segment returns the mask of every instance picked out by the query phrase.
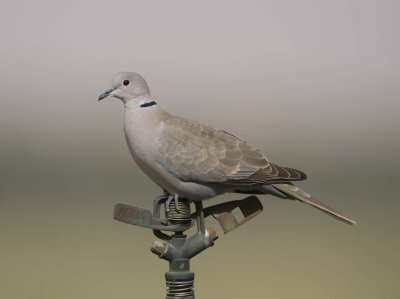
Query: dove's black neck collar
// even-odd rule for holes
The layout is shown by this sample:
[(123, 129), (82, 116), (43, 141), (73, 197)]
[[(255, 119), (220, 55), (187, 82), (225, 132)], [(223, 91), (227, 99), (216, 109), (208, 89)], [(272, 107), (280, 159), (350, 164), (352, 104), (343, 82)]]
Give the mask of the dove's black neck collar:
[(155, 101), (151, 101), (149, 102), (145, 102), (141, 104), (140, 105), (141, 108), (144, 108), (149, 107), (157, 104), (156, 103)]

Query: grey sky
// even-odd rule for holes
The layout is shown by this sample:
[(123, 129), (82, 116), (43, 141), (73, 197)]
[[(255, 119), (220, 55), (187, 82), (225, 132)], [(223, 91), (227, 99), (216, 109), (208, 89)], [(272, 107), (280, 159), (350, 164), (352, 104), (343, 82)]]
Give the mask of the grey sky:
[[(306, 140), (310, 143), (339, 144), (324, 137), (328, 134), (350, 143), (374, 145), (384, 143), (387, 149), (397, 145), (396, 138), (388, 138), (396, 133), (400, 123), (399, 108), (400, 43), (398, 36), (400, 3), (396, 1), (206, 1), (199, 2), (177, 1), (117, 1), (109, 2), (87, 1), (3, 1), (1, 5), (0, 30), (3, 42), (0, 51), (1, 134), (8, 139), (47, 148), (52, 146), (39, 140), (60, 139), (53, 144), (63, 149), (70, 144), (78, 144), (90, 134), (101, 135), (105, 143), (120, 138), (122, 107), (117, 101), (98, 104), (96, 100), (98, 94), (104, 90), (115, 73), (125, 70), (139, 72), (147, 79), (154, 97), (168, 111), (209, 123), (217, 127), (229, 130), (261, 146), (265, 139), (272, 137), (283, 142), (292, 139)], [(92, 146), (106, 146), (102, 141), (92, 139)], [(277, 126), (280, 135), (273, 131)]]

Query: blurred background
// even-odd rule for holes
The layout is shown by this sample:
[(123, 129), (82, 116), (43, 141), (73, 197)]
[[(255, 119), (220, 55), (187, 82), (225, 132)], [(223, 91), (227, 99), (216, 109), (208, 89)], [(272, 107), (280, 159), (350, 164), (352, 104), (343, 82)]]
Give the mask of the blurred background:
[[(0, 8), (0, 102), (0, 298), (165, 298), (164, 275), (169, 265), (150, 253), (149, 247), (155, 238), (150, 231), (120, 223), (112, 219), (114, 203), (122, 202), (152, 209), (152, 200), (162, 191), (135, 166), (126, 146), (122, 128), (123, 106), (116, 98), (97, 103), (98, 95), (106, 90), (115, 72), (136, 71), (147, 79), (153, 96), (164, 109), (177, 115), (204, 122), (237, 135), (263, 151), (272, 162), (306, 171), (310, 178), (299, 185), (319, 199), (357, 221), (357, 226), (349, 226), (299, 202), (284, 201), (267, 196), (262, 197), (265, 212), (228, 235), (221, 234), (214, 247), (193, 259), (192, 270), (196, 272), (195, 291), (199, 298), (400, 298), (400, 236), (398, 183), (400, 166), (400, 83), (399, 1), (73, 1), (1, 1)], [(236, 194), (218, 197), (205, 205), (242, 197)]]

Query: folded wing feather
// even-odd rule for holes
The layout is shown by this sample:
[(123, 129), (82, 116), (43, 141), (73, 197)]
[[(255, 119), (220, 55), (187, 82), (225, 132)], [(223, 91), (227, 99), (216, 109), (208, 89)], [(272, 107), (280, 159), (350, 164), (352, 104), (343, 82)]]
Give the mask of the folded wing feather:
[(205, 125), (174, 116), (175, 117), (165, 117), (160, 134), (161, 138), (157, 139), (156, 154), (158, 160), (163, 166), (182, 180), (186, 181), (190, 181), (244, 185), (248, 185), (272, 182), (283, 182), (297, 180), (303, 180), (307, 177), (303, 172), (289, 168), (282, 167), (272, 163), (268, 162), (267, 158), (257, 149), (250, 146), (244, 141), (224, 131), (215, 129)]

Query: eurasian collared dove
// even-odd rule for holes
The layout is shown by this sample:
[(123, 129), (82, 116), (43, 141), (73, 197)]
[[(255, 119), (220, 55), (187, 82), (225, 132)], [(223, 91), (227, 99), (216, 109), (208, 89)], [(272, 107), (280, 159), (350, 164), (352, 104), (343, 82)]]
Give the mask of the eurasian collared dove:
[(286, 167), (282, 167), (268, 161), (264, 154), (244, 141), (224, 131), (215, 129), (206, 125), (169, 114), (160, 108), (151, 96), (148, 86), (143, 77), (136, 73), (126, 72), (121, 72), (114, 77), (108, 90), (99, 96), (99, 101), (108, 97), (114, 97), (123, 101), (125, 107), (124, 120), (124, 130), (128, 146), (133, 157), (137, 164), (150, 178), (170, 195), (169, 201), (183, 197), (193, 201), (204, 200), (226, 192), (231, 192), (251, 194), (269, 194), (282, 198), (298, 200), (311, 205), (339, 219), (351, 224), (355, 222), (316, 200), (291, 182), (296, 181), (307, 179), (305, 172)]

